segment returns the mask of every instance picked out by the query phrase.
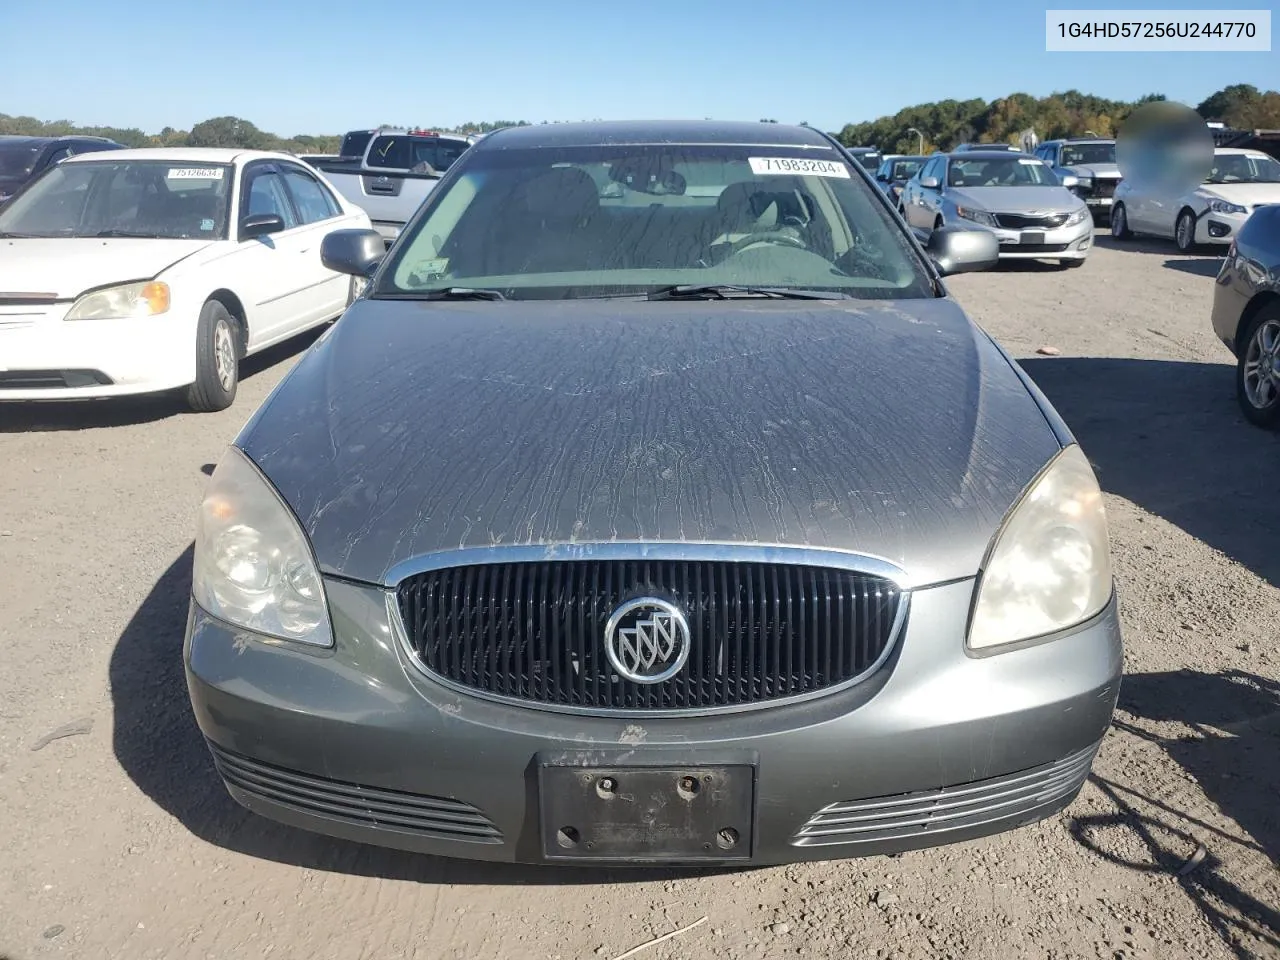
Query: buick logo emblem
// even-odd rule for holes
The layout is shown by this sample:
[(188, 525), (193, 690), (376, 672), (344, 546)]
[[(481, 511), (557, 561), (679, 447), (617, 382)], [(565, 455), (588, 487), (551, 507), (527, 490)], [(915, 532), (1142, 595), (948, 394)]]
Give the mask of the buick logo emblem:
[(671, 678), (683, 668), (689, 655), (690, 631), (686, 618), (680, 609), (667, 601), (650, 597), (641, 597), (626, 602), (616, 609), (610, 617), (605, 628), (605, 650), (610, 663), (620, 676), (637, 683), (656, 684)]

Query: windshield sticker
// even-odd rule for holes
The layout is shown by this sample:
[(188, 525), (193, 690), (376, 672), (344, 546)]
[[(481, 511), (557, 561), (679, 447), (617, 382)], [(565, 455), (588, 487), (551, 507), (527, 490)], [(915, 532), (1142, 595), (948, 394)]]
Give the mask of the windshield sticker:
[(213, 231), (215, 227), (215, 223), (213, 219), (206, 218), (201, 220), (200, 229), (203, 232)]
[(166, 179), (175, 180), (192, 180), (196, 179), (213, 180), (222, 180), (225, 171), (219, 167), (207, 167), (205, 168), (170, 168), (166, 175)]
[(1018, 161), (1019, 164), (1026, 165), (1041, 165), (1041, 161), (1034, 159), (1020, 158)]
[(760, 157), (749, 157), (748, 161), (752, 172), (757, 175), (801, 175), (818, 176), (849, 179), (851, 175), (846, 165), (840, 162), (824, 160), (796, 158)]

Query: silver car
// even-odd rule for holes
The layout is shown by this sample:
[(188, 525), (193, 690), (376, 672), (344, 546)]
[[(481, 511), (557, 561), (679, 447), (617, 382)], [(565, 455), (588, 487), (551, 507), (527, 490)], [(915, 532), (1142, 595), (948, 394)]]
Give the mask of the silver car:
[(904, 187), (900, 199), (902, 213), (912, 226), (926, 231), (957, 223), (975, 224), (993, 231), (999, 240), (1000, 259), (1055, 259), (1069, 268), (1083, 265), (1094, 242), (1094, 222), (1086, 203), (1069, 189), (1075, 180), (1060, 178), (1039, 159), (1017, 152), (972, 150), (933, 156)]
[(1100, 138), (1073, 138), (1073, 139), (1049, 141), (1040, 145), (1034, 155), (1049, 165), (1060, 178), (1075, 177), (1077, 181), (1075, 192), (1085, 200), (1097, 223), (1108, 222), (1116, 189), (1122, 177), (1116, 159), (1116, 143), (1114, 139)]
[(998, 244), (982, 228), (943, 228), (920, 247), (871, 180), (827, 133), (771, 123), (611, 123), (508, 127), (481, 140), (451, 167), (389, 253), (375, 231), (331, 233), (320, 250), (326, 266), (371, 279), (365, 294), (300, 360), (220, 459), (200, 510), (184, 657), (191, 706), (231, 795), (259, 814), (335, 836), (454, 857), (561, 864), (761, 864), (898, 852), (1011, 830), (1058, 812), (1080, 791), (1112, 718), (1123, 654), (1102, 496), (1088, 460), (1042, 393), (948, 293), (944, 275), (994, 265)]

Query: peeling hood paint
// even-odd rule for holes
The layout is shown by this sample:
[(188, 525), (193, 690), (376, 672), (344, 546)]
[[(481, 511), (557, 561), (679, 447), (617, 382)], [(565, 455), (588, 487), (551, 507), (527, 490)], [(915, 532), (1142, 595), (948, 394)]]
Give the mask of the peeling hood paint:
[(303, 358), (237, 441), (272, 481), (299, 517), (326, 573), (382, 584), (392, 565), (424, 554), (469, 547), (611, 541), (697, 541), (790, 545), (858, 551), (895, 562), (917, 585), (973, 575), (1005, 511), (1060, 446), (1043, 414), (1006, 359), (951, 300), (896, 302), (713, 301), (692, 303), (615, 301), (468, 303), (360, 301)]

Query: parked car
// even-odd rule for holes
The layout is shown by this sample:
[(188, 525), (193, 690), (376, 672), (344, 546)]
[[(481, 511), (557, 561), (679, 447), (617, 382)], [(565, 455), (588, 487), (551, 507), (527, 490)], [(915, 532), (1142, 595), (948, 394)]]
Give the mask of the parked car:
[(872, 174), (880, 165), (882, 158), (879, 150), (875, 147), (852, 147), (846, 151), (861, 165)]
[[(375, 231), (337, 231), (321, 249), (329, 267), (372, 279), (366, 293), (289, 374), (220, 460), (200, 509), (184, 660), (193, 712), (231, 795), (255, 812), (325, 834), (454, 857), (567, 864), (768, 863), (893, 852), (1007, 831), (1055, 813), (1078, 793), (1112, 717), (1123, 665), (1102, 497), (1088, 461), (1040, 391), (949, 294), (943, 274), (994, 265), (997, 241), (983, 228), (951, 227), (932, 233), (926, 253), (833, 138), (815, 129), (762, 123), (612, 123), (512, 127), (487, 136), (452, 167), (388, 253)], [(683, 185), (716, 178), (719, 196), (688, 196)]]
[(187, 403), (197, 411), (229, 407), (236, 395), (240, 359), (340, 315), (361, 284), (324, 266), (319, 255), (322, 239), (335, 228), (370, 228), (369, 217), (338, 196), (316, 172), (286, 155), (254, 151), (168, 148), (80, 154), (49, 169), (0, 211), (0, 401), (94, 398), (185, 388)]
[(1140, 234), (1174, 239), (1179, 251), (1190, 254), (1199, 245), (1228, 246), (1254, 210), (1269, 204), (1280, 203), (1280, 161), (1260, 151), (1218, 147), (1214, 152), (1213, 165), (1209, 175), (1197, 189), (1184, 194), (1163, 191), (1125, 180), (1117, 187), (1111, 222), (1111, 236), (1121, 240)]
[(1237, 232), (1222, 263), (1215, 285), (1212, 324), (1215, 333), (1237, 359), (1236, 382), (1237, 399), (1246, 418), (1256, 425), (1272, 429), (1280, 428), (1280, 203), (1257, 208)]
[(1109, 218), (1115, 190), (1121, 178), (1116, 159), (1116, 143), (1114, 139), (1102, 138), (1071, 138), (1073, 139), (1046, 141), (1037, 148), (1034, 155), (1050, 166), (1060, 177), (1073, 176), (1077, 178), (1076, 193), (1083, 198), (1093, 214), (1096, 223), (1106, 222)]
[(895, 206), (901, 208), (900, 197), (906, 182), (912, 178), (929, 158), (928, 156), (891, 155), (885, 158), (875, 175), (876, 181), (892, 201)]
[(1019, 148), (1007, 143), (994, 142), (992, 143), (973, 143), (968, 142), (960, 144), (953, 148), (952, 153), (978, 151), (987, 152), (998, 151), (1020, 153)]
[(35, 179), (49, 167), (71, 156), (85, 153), (124, 149), (123, 145), (102, 137), (80, 136), (20, 136), (0, 135), (0, 204), (4, 204), (26, 184)]
[(903, 214), (912, 226), (927, 230), (965, 221), (993, 230), (999, 239), (1001, 259), (1056, 259), (1065, 267), (1082, 267), (1093, 243), (1093, 221), (1085, 202), (1071, 191), (1075, 178), (1060, 178), (1039, 159), (1020, 153), (969, 151), (932, 156), (906, 184), (900, 198)]
[(345, 161), (316, 165), (345, 198), (369, 214), (375, 227), (389, 246), (442, 176), (474, 142), (473, 137), (420, 130), (404, 131), (381, 130), (370, 138), (358, 168)]

